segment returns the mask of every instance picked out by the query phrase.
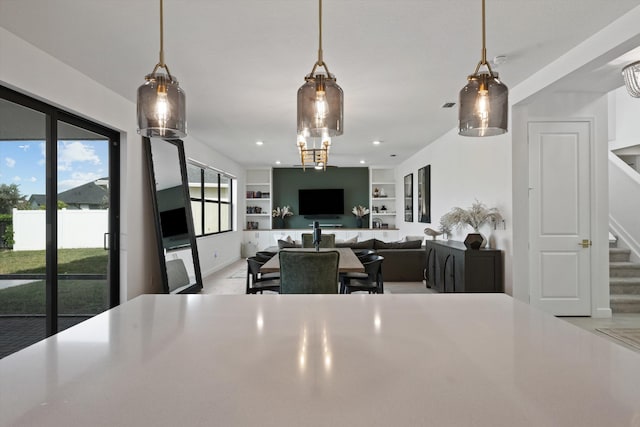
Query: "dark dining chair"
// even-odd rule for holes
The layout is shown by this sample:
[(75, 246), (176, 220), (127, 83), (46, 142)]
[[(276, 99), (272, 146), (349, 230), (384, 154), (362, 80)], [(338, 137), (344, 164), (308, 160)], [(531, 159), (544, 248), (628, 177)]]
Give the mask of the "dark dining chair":
[(364, 259), (368, 259), (376, 255), (376, 251), (373, 249), (361, 249), (357, 250), (353, 250), (353, 251), (357, 258), (361, 261)]
[(284, 250), (279, 252), (280, 270), (280, 294), (338, 294), (338, 268), (340, 255), (338, 251), (309, 252), (295, 251), (288, 251)]
[(247, 258), (246, 294), (251, 294), (262, 293), (265, 291), (280, 292), (280, 282), (278, 273), (270, 273), (264, 274), (260, 272), (260, 268), (265, 264), (254, 257)]
[(364, 291), (369, 293), (384, 294), (384, 288), (382, 270), (383, 257), (379, 255), (374, 255), (367, 260), (362, 261), (365, 271), (364, 273), (347, 273), (340, 276), (340, 293), (350, 293), (358, 291)]
[(277, 252), (267, 251), (260, 251), (256, 252), (255, 257), (257, 259), (261, 262), (266, 262), (272, 258), (272, 257), (277, 255)]
[[(335, 234), (321, 234), (321, 241), (319, 247), (322, 248), (335, 248)], [(302, 233), (302, 248), (314, 248), (313, 239), (313, 233)]]

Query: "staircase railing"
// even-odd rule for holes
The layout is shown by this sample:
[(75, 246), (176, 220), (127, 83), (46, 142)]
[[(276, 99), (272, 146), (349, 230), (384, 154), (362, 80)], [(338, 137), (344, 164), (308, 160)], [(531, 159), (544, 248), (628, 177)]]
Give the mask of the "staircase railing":
[(629, 247), (636, 259), (640, 258), (640, 174), (613, 153), (609, 151), (609, 223), (611, 228), (618, 237)]

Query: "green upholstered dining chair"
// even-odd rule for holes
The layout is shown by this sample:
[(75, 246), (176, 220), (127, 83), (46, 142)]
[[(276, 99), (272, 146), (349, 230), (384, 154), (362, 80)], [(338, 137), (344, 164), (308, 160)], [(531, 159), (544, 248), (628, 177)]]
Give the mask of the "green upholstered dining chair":
[(351, 293), (357, 291), (361, 291), (380, 294), (384, 293), (384, 288), (382, 270), (383, 257), (379, 255), (373, 255), (368, 258), (361, 261), (365, 269), (365, 273), (347, 273), (340, 276), (340, 293)]
[(338, 269), (340, 253), (337, 251), (308, 252), (283, 250), (279, 252), (280, 272), (280, 294), (338, 294)]
[[(321, 241), (319, 247), (322, 248), (335, 248), (335, 234), (321, 234)], [(314, 248), (313, 241), (313, 233), (302, 233), (302, 248)]]

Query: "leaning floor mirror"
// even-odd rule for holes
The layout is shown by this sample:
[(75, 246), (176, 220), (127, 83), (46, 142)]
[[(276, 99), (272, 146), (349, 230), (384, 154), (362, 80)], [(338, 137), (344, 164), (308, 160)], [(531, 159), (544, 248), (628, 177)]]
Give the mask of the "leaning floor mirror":
[(163, 285), (165, 293), (198, 293), (202, 288), (202, 280), (194, 230), (186, 168), (186, 164), (183, 144), (181, 140), (165, 140), (157, 138), (143, 138), (146, 152), (156, 231), (156, 237)]

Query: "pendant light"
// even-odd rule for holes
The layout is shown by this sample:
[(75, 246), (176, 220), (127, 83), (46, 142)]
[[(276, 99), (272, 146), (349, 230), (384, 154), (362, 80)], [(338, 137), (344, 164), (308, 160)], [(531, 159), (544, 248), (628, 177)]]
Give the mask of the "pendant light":
[(636, 61), (628, 65), (623, 68), (622, 73), (624, 80), (625, 85), (629, 95), (636, 98), (640, 98), (640, 61)]
[[(472, 136), (479, 137), (499, 135), (507, 132), (508, 122), (508, 88), (498, 78), (498, 73), (493, 72), (486, 58), (485, 4), (485, 0), (482, 0), (482, 54), (481, 59), (472, 75), (468, 76), (468, 83), (459, 93), (459, 134), (463, 136)], [(487, 70), (480, 72), (480, 66), (485, 66)]]
[[(160, 46), (159, 61), (155, 66), (151, 74), (145, 75), (145, 83), (137, 89), (137, 107), (138, 133), (146, 137), (158, 137), (166, 139), (176, 139), (187, 136), (186, 125), (186, 106), (185, 93), (179, 86), (177, 78), (171, 74), (164, 60), (163, 27), (163, 0), (160, 0)], [(163, 68), (167, 73), (157, 72), (159, 68)]]
[(327, 137), (322, 139), (321, 148), (315, 148), (315, 140), (313, 148), (308, 147), (305, 137), (298, 135), (297, 145), (303, 170), (306, 171), (306, 166), (312, 166), (317, 170), (326, 170), (328, 159), (329, 150), (331, 146), (331, 139)]
[[(330, 137), (343, 135), (343, 92), (336, 82), (336, 78), (330, 73), (326, 64), (323, 59), (322, 42), (322, 0), (319, 0), (319, 40), (318, 59), (312, 69), (310, 74), (305, 77), (305, 84), (299, 88), (297, 95), (297, 134), (306, 137)], [(316, 72), (319, 66), (324, 68), (324, 73)]]

